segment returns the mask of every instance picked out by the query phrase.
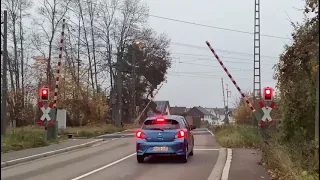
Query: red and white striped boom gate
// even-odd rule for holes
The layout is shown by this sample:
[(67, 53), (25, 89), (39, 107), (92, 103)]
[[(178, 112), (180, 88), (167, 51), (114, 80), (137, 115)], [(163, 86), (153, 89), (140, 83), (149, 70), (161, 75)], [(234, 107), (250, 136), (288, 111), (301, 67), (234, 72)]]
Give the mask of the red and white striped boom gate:
[(58, 90), (59, 86), (60, 74), (61, 63), (62, 55), (64, 44), (64, 37), (65, 23), (65, 19), (63, 19), (62, 22), (62, 30), (59, 44), (60, 46), (59, 45), (59, 50), (58, 63), (56, 67), (56, 79), (55, 83), (54, 100), (54, 107), (56, 107), (56, 105), (58, 97)]
[[(257, 120), (258, 118), (259, 120), (258, 115), (257, 113), (256, 115), (256, 111), (254, 107), (250, 102), (248, 99), (237, 84), (235, 80), (234, 80), (232, 76), (227, 69), (216, 53), (214, 49), (213, 49), (208, 41), (206, 41), (206, 43), (209, 48), (224, 70), (232, 82), (235, 86), (237, 90), (238, 90), (242, 97), (250, 108)], [(260, 123), (259, 124), (260, 126)]]

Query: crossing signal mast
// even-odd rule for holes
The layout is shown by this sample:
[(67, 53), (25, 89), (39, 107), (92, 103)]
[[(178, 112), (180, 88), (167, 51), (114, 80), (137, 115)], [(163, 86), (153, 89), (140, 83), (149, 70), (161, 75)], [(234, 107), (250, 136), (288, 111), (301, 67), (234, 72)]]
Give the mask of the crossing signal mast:
[(261, 75), (260, 48), (260, 0), (253, 0), (255, 1), (254, 14), (254, 65), (253, 90), (253, 102), (254, 100), (255, 102), (256, 98), (261, 98)]

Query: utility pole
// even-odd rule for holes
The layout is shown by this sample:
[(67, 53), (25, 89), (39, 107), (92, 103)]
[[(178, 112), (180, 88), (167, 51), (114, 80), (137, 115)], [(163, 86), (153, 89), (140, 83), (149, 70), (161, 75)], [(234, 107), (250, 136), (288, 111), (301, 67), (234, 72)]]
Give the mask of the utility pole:
[(117, 69), (116, 82), (117, 100), (116, 117), (116, 124), (119, 128), (121, 126), (122, 118), (122, 83), (123, 85), (122, 78), (122, 67), (123, 63), (122, 60), (121, 49), (118, 49), (117, 60)]
[(133, 105), (132, 112), (132, 121), (133, 123), (136, 117), (136, 91), (135, 93), (136, 89), (136, 66), (135, 68), (136, 64), (136, 51), (138, 44), (139, 46), (139, 41), (135, 41), (134, 43), (133, 41), (132, 48), (132, 84), (133, 82), (132, 87), (132, 100), (133, 104), (132, 107)]
[(222, 85), (223, 99), (224, 107), (226, 107), (225, 97), (224, 88), (223, 78), (221, 78)]
[[(317, 60), (317, 67), (316, 72), (317, 70), (316, 77), (316, 100), (317, 104), (316, 102), (315, 119), (315, 142), (317, 146), (319, 143), (319, 51), (318, 49)], [(318, 161), (319, 153), (319, 147), (317, 147), (316, 150), (315, 155), (316, 153), (316, 158)]]
[(7, 100), (8, 96), (7, 79), (7, 68), (8, 60), (7, 41), (7, 18), (7, 12), (8, 11), (4, 10), (4, 19), (3, 26), (4, 24), (4, 29), (3, 36), (4, 34), (3, 43), (3, 66), (2, 85), (2, 91), (1, 96), (2, 94), (1, 115), (1, 135), (6, 135), (7, 121)]
[(227, 123), (228, 125), (229, 121), (228, 112), (229, 112), (228, 108), (229, 100), (228, 102), (229, 96), (228, 84), (226, 84), (226, 93), (227, 91), (226, 100), (227, 98), (225, 109), (225, 123)]

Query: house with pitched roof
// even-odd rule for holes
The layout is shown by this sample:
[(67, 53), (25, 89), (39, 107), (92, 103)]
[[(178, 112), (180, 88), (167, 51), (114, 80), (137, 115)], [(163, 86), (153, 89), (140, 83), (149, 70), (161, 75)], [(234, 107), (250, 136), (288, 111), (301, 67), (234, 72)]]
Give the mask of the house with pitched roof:
[(200, 106), (196, 106), (190, 109), (186, 113), (187, 116), (190, 116), (194, 118), (201, 118), (201, 121), (207, 121), (211, 124), (213, 124), (216, 119), (217, 121), (217, 117), (209, 112), (204, 108)]
[[(206, 108), (206, 110), (210, 112), (212, 114), (217, 117), (217, 123), (220, 124), (222, 123), (225, 118), (225, 109), (223, 108), (219, 108), (215, 107), (217, 108)], [(229, 108), (229, 119), (231, 123), (232, 120), (232, 112), (236, 109), (234, 108)]]
[(171, 107), (170, 109), (170, 113), (173, 115), (181, 115), (182, 116), (186, 114), (184, 113), (186, 113), (188, 109), (185, 107), (180, 107), (174, 106), (176, 107)]

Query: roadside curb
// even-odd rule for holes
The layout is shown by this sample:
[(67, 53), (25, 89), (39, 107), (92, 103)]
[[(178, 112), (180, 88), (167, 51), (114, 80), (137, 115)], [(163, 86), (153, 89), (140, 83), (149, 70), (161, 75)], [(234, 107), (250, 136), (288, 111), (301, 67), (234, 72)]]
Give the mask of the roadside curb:
[(217, 159), (216, 164), (215, 164), (213, 169), (207, 180), (220, 180), (222, 176), (222, 175), (225, 165), (227, 158), (227, 149), (225, 148), (220, 148), (219, 150), (219, 154)]
[(83, 148), (88, 147), (96, 143), (103, 141), (103, 139), (97, 139), (83, 144), (72, 146), (69, 147), (43, 153), (29, 156), (12, 160), (1, 162), (1, 168), (2, 168), (15, 165), (18, 164), (27, 162), (39, 159), (45, 157), (47, 157), (59, 154), (66, 152), (72, 151), (74, 150)]

